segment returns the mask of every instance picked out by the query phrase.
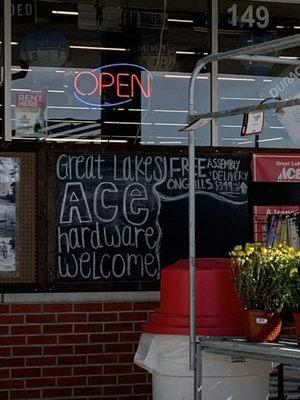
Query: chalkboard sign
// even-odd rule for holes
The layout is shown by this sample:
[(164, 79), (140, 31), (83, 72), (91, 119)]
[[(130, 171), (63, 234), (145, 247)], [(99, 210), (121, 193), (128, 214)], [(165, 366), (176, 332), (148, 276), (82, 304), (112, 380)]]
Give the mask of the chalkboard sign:
[[(57, 280), (74, 282), (83, 281), (93, 282), (110, 281), (146, 281), (159, 279), (160, 269), (180, 259), (188, 257), (188, 159), (182, 156), (174, 157), (159, 155), (60, 154), (56, 159)], [(248, 188), (250, 171), (248, 158), (229, 156), (200, 156), (195, 161), (197, 256), (214, 257), (224, 257), (232, 247), (249, 239)]]

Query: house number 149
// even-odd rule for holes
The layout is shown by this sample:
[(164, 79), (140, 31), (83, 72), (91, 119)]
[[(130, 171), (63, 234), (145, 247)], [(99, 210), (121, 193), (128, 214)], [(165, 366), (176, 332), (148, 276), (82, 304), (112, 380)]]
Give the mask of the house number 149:
[(253, 5), (249, 5), (243, 13), (239, 12), (238, 6), (235, 2), (228, 10), (227, 9), (228, 13), (232, 14), (232, 18), (231, 22), (233, 26), (238, 26), (238, 21), (249, 25), (249, 27), (253, 27), (255, 23), (259, 28), (265, 28), (268, 26), (270, 18), (269, 17), (269, 12), (266, 6), (262, 6), (254, 7)]

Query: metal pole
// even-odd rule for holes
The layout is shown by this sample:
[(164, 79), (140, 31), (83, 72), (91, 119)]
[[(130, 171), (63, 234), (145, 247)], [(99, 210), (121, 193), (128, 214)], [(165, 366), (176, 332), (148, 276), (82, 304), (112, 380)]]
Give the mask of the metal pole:
[[(211, 9), (212, 16), (211, 19), (211, 37), (212, 45), (211, 50), (212, 54), (218, 53), (218, 0), (212, 0)], [(211, 79), (211, 111), (218, 111), (218, 61), (212, 62)], [(211, 146), (218, 146), (218, 120), (211, 120)]]
[(4, 90), (4, 102), (3, 106), (4, 116), (4, 130), (3, 137), (5, 141), (11, 141), (11, 134), (12, 130), (11, 125), (11, 2), (12, 1), (8, 0), (3, 1), (4, 13), (4, 24), (3, 40), (4, 62), (3, 70)]

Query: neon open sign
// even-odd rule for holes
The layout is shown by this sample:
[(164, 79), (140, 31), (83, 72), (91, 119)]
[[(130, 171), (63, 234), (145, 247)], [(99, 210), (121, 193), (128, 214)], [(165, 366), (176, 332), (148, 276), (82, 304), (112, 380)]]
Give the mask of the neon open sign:
[(75, 76), (74, 83), (74, 96), (81, 102), (87, 105), (98, 108), (107, 107), (114, 107), (128, 103), (139, 97), (149, 99), (151, 95), (152, 89), (153, 76), (148, 70), (141, 66), (127, 63), (105, 65), (91, 71), (85, 70), (80, 72)]

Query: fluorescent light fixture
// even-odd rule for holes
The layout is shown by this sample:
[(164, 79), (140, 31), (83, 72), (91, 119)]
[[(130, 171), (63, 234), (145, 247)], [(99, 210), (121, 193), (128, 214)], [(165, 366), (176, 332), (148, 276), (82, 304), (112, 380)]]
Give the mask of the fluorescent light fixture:
[(151, 123), (141, 122), (137, 122), (121, 121), (105, 121), (102, 123), (106, 124), (110, 124), (127, 125), (154, 125)]
[(183, 23), (194, 23), (194, 21), (193, 20), (185, 19), (178, 19), (168, 18), (167, 20), (168, 22)]
[(66, 71), (64, 70), (57, 70), (54, 72), (59, 73), (66, 73)]
[(89, 110), (89, 107), (78, 107), (80, 106), (76, 107), (60, 106), (47, 106), (47, 108), (52, 109), (69, 109), (84, 110)]
[(56, 10), (52, 10), (52, 14), (57, 15), (75, 15), (73, 16), (77, 15), (76, 16), (79, 14), (78, 11), (70, 11)]
[[(165, 74), (164, 77), (167, 78), (171, 78), (186, 79), (190, 79), (191, 77), (191, 75), (181, 75), (169, 74)], [(202, 79), (206, 80), (209, 78), (206, 76), (198, 76), (197, 79)]]
[(284, 130), (286, 129), (282, 126), (272, 126), (268, 127), (271, 129), (277, 129)]
[(55, 90), (49, 89), (48, 92), (51, 93), (65, 93), (65, 91), (63, 90)]
[(255, 101), (260, 101), (265, 99), (262, 98), (252, 98), (236, 97), (221, 97), (221, 100), (240, 100)]
[[(17, 45), (20, 43), (12, 41), (11, 44), (12, 45)], [(0, 44), (2, 44), (2, 41), (0, 41)]]
[(16, 68), (11, 68), (11, 71), (21, 72), (22, 71), (26, 72), (30, 72), (33, 70), (31, 69)]
[(296, 30), (300, 29), (300, 26), (294, 26), (294, 29), (298, 29)]
[(133, 109), (128, 109), (128, 111), (137, 112), (144, 112), (148, 110), (144, 109), (137, 109), (131, 108)]
[(182, 144), (182, 141), (160, 141), (159, 144)]
[(240, 81), (253, 82), (256, 80), (253, 78), (244, 78), (228, 77), (218, 77), (218, 80), (231, 81)]
[(272, 79), (264, 79), (263, 82), (272, 82)]
[(165, 109), (155, 109), (152, 111), (156, 112), (171, 113), (186, 113), (189, 111), (185, 110), (175, 110), (169, 109), (171, 110)]
[(129, 142), (127, 140), (123, 140), (111, 139), (112, 140), (106, 139), (92, 139), (94, 138), (89, 139), (85, 139), (67, 138), (46, 138), (46, 141), (53, 141), (58, 142), (56, 141), (65, 142), (86, 142), (105, 143), (109, 143), (107, 142), (114, 143), (125, 143)]
[(251, 141), (246, 141), (244, 142), (240, 142), (236, 143), (239, 145), (250, 144), (254, 143)]
[(178, 123), (154, 123), (154, 126), (186, 126), (186, 124)]
[(106, 47), (87, 46), (76, 45), (70, 45), (69, 47), (72, 49), (89, 50), (107, 51), (119, 51), (124, 52), (128, 50), (129, 49), (124, 48)]
[(280, 59), (296, 60), (298, 60), (298, 57), (294, 56), (279, 56)]
[(235, 140), (249, 141), (248, 139), (245, 139), (238, 137), (234, 138), (222, 138), (223, 141), (237, 141)]
[(196, 52), (192, 51), (176, 51), (176, 54), (189, 55), (193, 55), (197, 54)]
[(27, 92), (31, 92), (31, 89), (27, 89), (17, 88), (12, 88), (11, 91), (15, 91), (22, 92), (20, 91)]
[(259, 139), (256, 141), (260, 142), (264, 142), (273, 141), (283, 140), (283, 137), (276, 137), (278, 138), (263, 139)]
[(281, 25), (276, 26), (277, 29), (284, 29), (285, 27)]
[(206, 55), (204, 56), (208, 55), (208, 52), (204, 52), (203, 55)]

